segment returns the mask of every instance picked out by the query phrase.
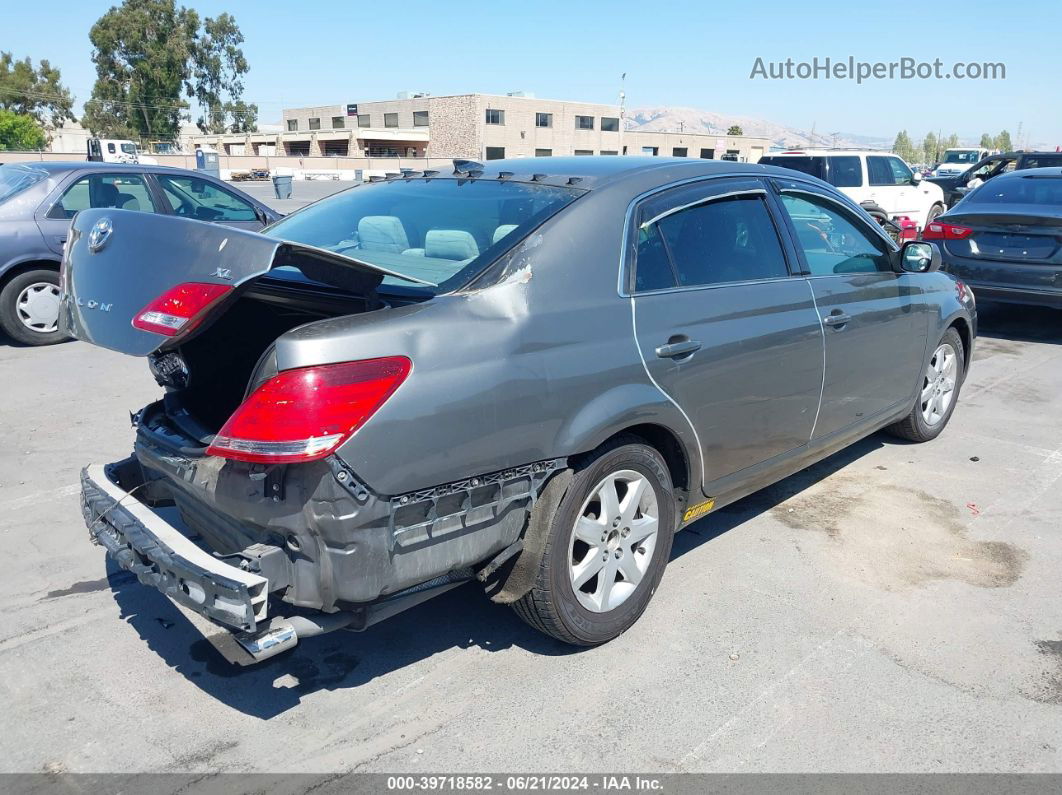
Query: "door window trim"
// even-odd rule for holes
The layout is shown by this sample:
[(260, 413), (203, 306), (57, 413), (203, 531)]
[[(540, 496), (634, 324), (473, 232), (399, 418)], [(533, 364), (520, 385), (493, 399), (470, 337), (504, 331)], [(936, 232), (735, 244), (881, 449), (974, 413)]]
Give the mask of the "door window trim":
[[(140, 210), (140, 212), (150, 212), (154, 214), (166, 214), (166, 210), (161, 208), (158, 202), (158, 196), (153, 192), (149, 173), (139, 171), (124, 171), (114, 172), (107, 170), (89, 170), (75, 172), (73, 177), (67, 182), (62, 184), (57, 188), (53, 198), (48, 205), (47, 210), (41, 217), (48, 220), (70, 221), (66, 216), (58, 217), (52, 215), (53, 210), (59, 205), (64, 197), (76, 184), (84, 179), (100, 177), (117, 177), (121, 178), (136, 177), (140, 179), (152, 204), (152, 210)], [(105, 209), (122, 209), (120, 208), (101, 208)]]
[[(671, 182), (646, 191), (634, 197), (628, 205), (623, 228), (623, 239), (617, 285), (617, 293), (622, 298), (626, 298), (724, 288), (736, 286), (786, 281), (801, 275), (793, 266), (803, 261), (794, 259), (800, 253), (791, 247), (788, 230), (783, 234), (784, 219), (776, 218), (777, 210), (773, 205), (767, 183), (761, 176), (754, 174), (729, 174), (716, 176), (699, 176)], [(676, 212), (719, 200), (741, 195), (760, 195), (775, 232), (789, 274), (784, 276), (694, 285), (677, 285), (673, 287), (639, 291), (633, 286), (636, 274), (637, 230)], [(635, 225), (637, 214), (647, 200), (661, 193), (699, 183), (727, 182), (725, 181), (741, 181), (757, 183), (760, 187), (715, 193), (684, 205), (663, 211), (644, 223)], [(669, 255), (672, 271), (675, 265)]]
[[(853, 220), (866, 224), (867, 219), (862, 218), (859, 213), (866, 213), (865, 209), (858, 207), (854, 209), (840, 199), (816, 185), (798, 179), (773, 177), (768, 180), (774, 190), (776, 200), (780, 206), (783, 192), (805, 193), (830, 203), (841, 214)], [(861, 274), (850, 273), (812, 274), (809, 267), (791, 218), (782, 206), (780, 208), (783, 223), (791, 240), (801, 267), (803, 279), (843, 278)], [(895, 254), (899, 249), (895, 242), (887, 235), (877, 222), (867, 215), (875, 237), (884, 242), (890, 255)], [(783, 189), (778, 183), (779, 179), (798, 183), (802, 187), (794, 189)], [(874, 271), (874, 273), (897, 276), (902, 275), (894, 271)], [(860, 275), (870, 275), (869, 271)]]

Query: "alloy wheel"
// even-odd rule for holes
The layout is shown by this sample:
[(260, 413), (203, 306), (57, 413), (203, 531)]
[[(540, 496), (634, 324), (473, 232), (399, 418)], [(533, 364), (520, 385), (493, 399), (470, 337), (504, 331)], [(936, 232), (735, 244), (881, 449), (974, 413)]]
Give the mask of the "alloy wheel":
[(951, 343), (943, 343), (934, 351), (926, 370), (920, 400), (922, 416), (928, 426), (934, 426), (941, 422), (953, 402), (958, 376), (958, 355)]
[(608, 475), (595, 486), (581, 508), (571, 534), (568, 557), (570, 581), (579, 603), (590, 612), (603, 613), (615, 609), (632, 595), (645, 575), (653, 558), (659, 531), (659, 509), (657, 496), (649, 480), (641, 473), (631, 470), (621, 470)]

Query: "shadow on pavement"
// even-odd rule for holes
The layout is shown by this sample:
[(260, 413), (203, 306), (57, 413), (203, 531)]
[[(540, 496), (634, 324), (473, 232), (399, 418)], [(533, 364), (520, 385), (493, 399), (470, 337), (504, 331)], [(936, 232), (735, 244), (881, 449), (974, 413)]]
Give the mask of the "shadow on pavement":
[[(1023, 342), (1034, 342), (1062, 344), (1062, 310), (1044, 307), (997, 303), (986, 301), (978, 304), (978, 337)], [(978, 349), (975, 344), (975, 356)]]

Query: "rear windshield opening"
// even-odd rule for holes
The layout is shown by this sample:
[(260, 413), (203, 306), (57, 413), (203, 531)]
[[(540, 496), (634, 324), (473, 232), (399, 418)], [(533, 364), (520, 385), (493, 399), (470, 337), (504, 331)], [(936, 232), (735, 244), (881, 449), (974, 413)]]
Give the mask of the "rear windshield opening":
[(49, 176), (47, 171), (30, 167), (14, 165), (0, 166), (0, 203), (31, 187)]
[[(582, 194), (582, 190), (491, 179), (415, 178), (367, 184), (297, 212), (270, 227), (265, 234), (343, 254), (430, 283), (423, 288), (436, 294), (460, 287), (539, 224)], [(382, 284), (402, 287), (419, 286), (388, 275)]]
[(1019, 179), (999, 180), (991, 180), (967, 196), (962, 204), (1003, 204), (1062, 205), (1062, 177), (1024, 177)]

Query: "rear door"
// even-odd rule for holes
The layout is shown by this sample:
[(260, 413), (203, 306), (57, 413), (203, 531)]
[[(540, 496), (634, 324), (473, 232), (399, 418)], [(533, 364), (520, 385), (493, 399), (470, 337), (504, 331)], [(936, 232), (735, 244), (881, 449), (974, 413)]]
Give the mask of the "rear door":
[(833, 195), (809, 183), (775, 179), (779, 199), (796, 240), (823, 325), (825, 344), (825, 378), (814, 438), (821, 438), (850, 427), (862, 425), (912, 399), (925, 352), (928, 320), (917, 275), (892, 271), (893, 243), (870, 221)]
[(656, 194), (637, 206), (629, 248), (628, 292), (632, 295), (637, 340), (650, 378), (680, 407), (695, 429), (702, 452), (705, 492), (716, 493), (712, 483), (807, 444), (813, 427), (822, 379), (822, 333), (807, 282), (790, 274), (780, 235), (769, 209), (765, 182), (751, 179), (725, 179), (696, 183)]
[(35, 219), (49, 247), (57, 254), (62, 254), (71, 220), (79, 211), (95, 208), (127, 209), (140, 212), (153, 213), (158, 211), (144, 175), (133, 172), (122, 171), (115, 173), (97, 173), (77, 175), (52, 198), (41, 205), (35, 215)]
[(913, 173), (898, 157), (868, 155), (866, 159), (869, 185), (871, 189), (870, 195), (890, 216), (907, 215), (919, 220), (923, 217), (920, 199), (921, 195), (912, 182)]

